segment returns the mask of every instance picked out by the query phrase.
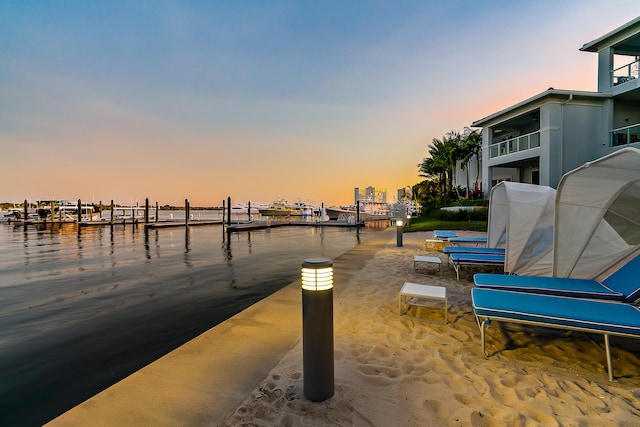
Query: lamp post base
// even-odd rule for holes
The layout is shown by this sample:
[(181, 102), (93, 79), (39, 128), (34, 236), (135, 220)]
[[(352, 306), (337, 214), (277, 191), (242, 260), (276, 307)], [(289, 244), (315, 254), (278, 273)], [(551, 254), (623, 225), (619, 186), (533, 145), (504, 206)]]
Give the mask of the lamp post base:
[(319, 291), (302, 289), (303, 327), (303, 370), (304, 396), (308, 399), (315, 402), (323, 401), (333, 396), (334, 392), (334, 356), (333, 311), (333, 288)]

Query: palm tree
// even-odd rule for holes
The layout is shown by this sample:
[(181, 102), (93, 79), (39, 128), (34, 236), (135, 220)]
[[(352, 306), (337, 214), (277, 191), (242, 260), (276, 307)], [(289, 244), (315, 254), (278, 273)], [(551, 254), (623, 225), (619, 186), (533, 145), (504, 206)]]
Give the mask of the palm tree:
[[(479, 154), (482, 148), (482, 135), (479, 129), (472, 130), (469, 128), (465, 128), (461, 138), (460, 149), (460, 156), (461, 166), (463, 170), (467, 170), (467, 177), (468, 175), (467, 167), (471, 160), (475, 157), (479, 159)], [(478, 160), (477, 165), (477, 172), (475, 181), (476, 185), (479, 178), (480, 168), (480, 164)], [(467, 197), (469, 197), (468, 180), (467, 178)]]
[(419, 175), (430, 180), (437, 180), (439, 183), (440, 195), (444, 194), (446, 185), (446, 166), (437, 152), (437, 146), (441, 145), (440, 141), (434, 138), (434, 146), (429, 150), (431, 157), (425, 158), (422, 163), (418, 165), (420, 174)]
[[(462, 168), (466, 169), (473, 156), (478, 156), (482, 145), (482, 138), (481, 133), (477, 130), (472, 130), (465, 128), (464, 134), (452, 130), (440, 139), (433, 138), (429, 151), (429, 157), (423, 159), (422, 163), (418, 165), (419, 169), (419, 175), (427, 179), (418, 185), (416, 193), (423, 197), (427, 187), (433, 188), (434, 185), (438, 185), (440, 197), (444, 196), (453, 189), (453, 177), (457, 163), (460, 162)], [(456, 185), (455, 190), (458, 198), (461, 198)], [(467, 181), (467, 197), (469, 196), (468, 183)], [(478, 170), (476, 180), (477, 181), (479, 174), (479, 167)]]
[(438, 179), (428, 179), (416, 184), (412, 188), (413, 196), (415, 201), (419, 203), (423, 207), (432, 206), (436, 204), (438, 199), (440, 195), (440, 183)]
[(460, 135), (457, 131), (452, 131), (441, 139), (433, 138), (431, 147), (429, 149), (429, 153), (430, 157), (424, 159), (422, 164), (419, 165), (421, 176), (428, 178), (438, 177), (440, 179), (442, 188), (442, 194), (452, 189), (453, 183), (453, 175), (460, 152)]
[(461, 134), (457, 131), (452, 130), (443, 138), (444, 146), (444, 154), (446, 158), (449, 190), (454, 188), (458, 199), (461, 197), (458, 191), (458, 186), (453, 187), (453, 178), (458, 160), (459, 160), (462, 154), (461, 148), (462, 140)]

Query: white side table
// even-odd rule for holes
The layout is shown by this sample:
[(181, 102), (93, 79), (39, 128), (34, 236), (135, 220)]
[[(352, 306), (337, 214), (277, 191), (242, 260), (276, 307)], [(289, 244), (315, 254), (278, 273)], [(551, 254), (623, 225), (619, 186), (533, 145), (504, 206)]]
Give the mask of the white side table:
[[(448, 323), (448, 309), (447, 288), (440, 286), (428, 285), (405, 282), (399, 294), (399, 306), (400, 316), (418, 320), (430, 321), (440, 323)], [(412, 306), (419, 307), (432, 307), (432, 300), (441, 301), (444, 305), (444, 321), (440, 320), (436, 320), (406, 315)]]
[(418, 273), (417, 272), (418, 268), (417, 269), (418, 263), (425, 263), (436, 264), (437, 268), (437, 270), (442, 276), (442, 271), (441, 267), (442, 263), (441, 259), (439, 257), (427, 256), (414, 256), (414, 272)]

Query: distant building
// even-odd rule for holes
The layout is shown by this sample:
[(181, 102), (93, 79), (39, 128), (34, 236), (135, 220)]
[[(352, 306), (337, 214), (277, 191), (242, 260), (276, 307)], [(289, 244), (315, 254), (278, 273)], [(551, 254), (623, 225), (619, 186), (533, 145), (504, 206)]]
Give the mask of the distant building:
[(397, 202), (400, 203), (409, 203), (413, 200), (412, 193), (412, 189), (410, 186), (406, 186), (406, 187), (398, 189), (397, 190)]
[(557, 188), (560, 178), (566, 173), (589, 161), (594, 160), (626, 146), (640, 147), (640, 16), (624, 25), (597, 39), (582, 46), (581, 51), (598, 53), (598, 92), (564, 90), (551, 88), (530, 98), (474, 122), (471, 126), (482, 129), (481, 181), (484, 194), (488, 198), (490, 188), (504, 180), (544, 185)]
[(421, 206), (414, 200), (413, 195), (412, 186), (407, 186), (403, 188), (397, 189), (397, 200), (396, 205), (402, 205), (404, 210), (403, 214), (415, 214), (420, 212)]
[(382, 188), (377, 188), (370, 186), (363, 189), (359, 188), (358, 187), (354, 188), (354, 205), (359, 201), (368, 202), (383, 203), (387, 203), (387, 190)]

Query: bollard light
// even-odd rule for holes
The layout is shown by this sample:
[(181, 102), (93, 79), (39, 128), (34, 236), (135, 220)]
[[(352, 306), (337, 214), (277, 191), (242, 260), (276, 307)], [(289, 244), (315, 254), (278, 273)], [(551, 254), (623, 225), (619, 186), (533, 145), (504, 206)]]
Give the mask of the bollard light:
[(403, 244), (403, 228), (402, 230), (403, 225), (403, 221), (398, 219), (397, 221), (396, 219), (397, 235), (397, 246), (402, 248)]
[(332, 261), (327, 258), (310, 258), (303, 261), (301, 274), (302, 284), (303, 337), (303, 370), (304, 396), (308, 399), (315, 402), (323, 401), (333, 396), (334, 392), (333, 304), (333, 272)]
[(302, 288), (307, 290), (316, 291), (331, 289), (333, 286), (333, 270), (331, 261), (325, 258), (314, 258), (305, 260), (302, 266)]

